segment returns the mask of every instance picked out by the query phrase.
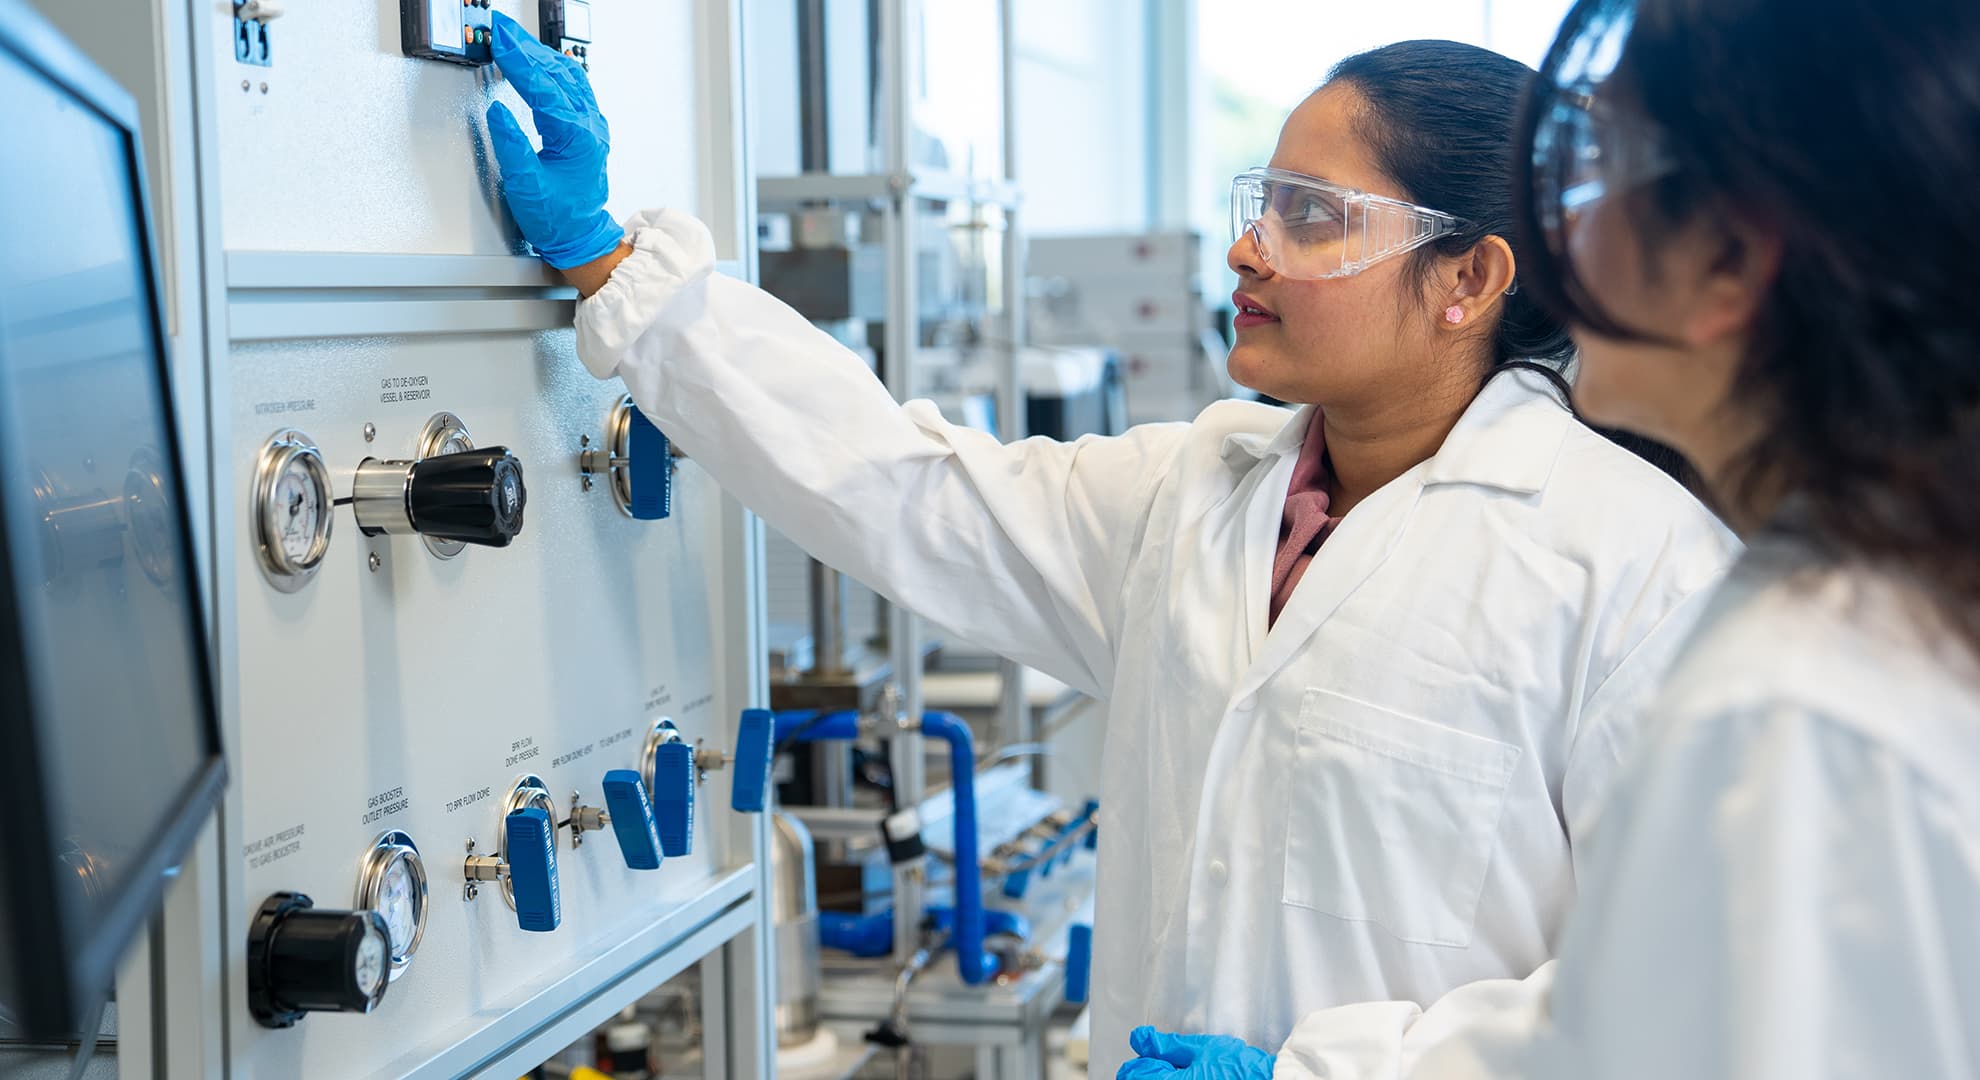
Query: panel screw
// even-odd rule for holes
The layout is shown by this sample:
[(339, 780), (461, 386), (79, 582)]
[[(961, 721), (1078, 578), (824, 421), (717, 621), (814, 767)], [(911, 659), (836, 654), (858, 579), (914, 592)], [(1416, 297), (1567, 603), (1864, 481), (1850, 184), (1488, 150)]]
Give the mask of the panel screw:
[(245, 94), (251, 90), (251, 83), (247, 80), (243, 80), (240, 87)]
[(382, 565), (382, 560), (380, 556), (377, 552), (373, 551), (368, 556), (368, 565), (370, 570), (375, 573), (379, 571)]
[(366, 422), (363, 428), (363, 438), (368, 443), (374, 441), (377, 433), (376, 428), (374, 423)]
[(260, 92), (265, 95), (269, 93), (269, 88), (268, 84), (264, 82), (259, 85)]

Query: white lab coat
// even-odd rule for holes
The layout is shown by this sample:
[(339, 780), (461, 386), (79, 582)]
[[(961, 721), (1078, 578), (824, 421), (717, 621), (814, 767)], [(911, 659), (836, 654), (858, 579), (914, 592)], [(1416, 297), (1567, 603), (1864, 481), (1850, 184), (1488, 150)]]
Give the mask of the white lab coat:
[(1009, 444), (945, 421), (928, 402), (897, 405), (859, 360), (771, 296), (711, 272), (712, 246), (699, 222), (670, 210), (630, 221), (635, 251), (578, 311), (578, 354), (598, 377), (621, 376), (640, 407), (730, 492), (817, 557), (968, 638), (1109, 701), (1093, 981), (1092, 1075), (1112, 1076), (1134, 1023), (1234, 1034), (1276, 1048), (1305, 1012), (1345, 1002), (1397, 998), (1427, 1002), (1474, 979), (1526, 975), (1547, 960), (1575, 890), (1574, 837), (1601, 798), (1644, 708), (1737, 544), (1679, 485), (1576, 422), (1532, 374), (1492, 380), (1435, 455), (1361, 502), (1331, 534), (1268, 634), (1269, 575), (1285, 496), (1309, 415), (1238, 401), (1215, 404), (1194, 422), (1140, 426), (1121, 437)]
[[(1710, 607), (1610, 804), (1590, 836), (1582, 896), (1555, 961), (1530, 980), (1475, 983), (1422, 1010), (1409, 1003), (1366, 1003), (1309, 1015), (1275, 1069), (1276, 1080), (1415, 1078), (1463, 1080), (1947, 1080), (1980, 1076), (1980, 665), (1928, 615), (1921, 589), (1860, 568), (1819, 567), (1792, 543), (1762, 542), (1745, 558)], [(1289, 962), (1325, 964), (1322, 955)]]

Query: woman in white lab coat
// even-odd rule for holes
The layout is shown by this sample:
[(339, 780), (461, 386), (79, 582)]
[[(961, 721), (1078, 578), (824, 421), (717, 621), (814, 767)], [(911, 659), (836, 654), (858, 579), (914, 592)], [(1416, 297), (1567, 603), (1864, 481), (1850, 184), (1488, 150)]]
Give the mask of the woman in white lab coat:
[[(1980, 239), (1980, 5), (1968, 0), (1808, 5), (1789, 0), (1583, 0), (1570, 15), (1529, 110), (1526, 282), (1576, 323), (1585, 354), (1576, 396), (1589, 413), (1682, 447), (1752, 545), (1703, 621), (1577, 865), (1587, 872), (1556, 963), (1527, 983), (1479, 983), (1432, 1006), (1364, 1004), (1309, 1016), (1276, 1064), (1280, 1080), (1409, 1076), (1549, 1080), (1928, 1080), (1980, 1077), (1980, 306), (1975, 300)], [(1152, 1055), (1122, 1075), (1187, 1077), (1248, 1054), (1237, 1042), (1138, 1033)], [(1283, 962), (1325, 968), (1334, 959), (1319, 950)]]
[(621, 376), (641, 408), (723, 486), (817, 557), (965, 636), (1109, 701), (1094, 981), (1093, 1072), (1111, 1076), (1136, 1022), (1228, 1030), (1275, 1045), (1307, 1011), (1344, 1002), (1400, 997), (1425, 1001), (1476, 978), (1525, 975), (1548, 959), (1577, 880), (1574, 839), (1599, 803), (1672, 654), (1736, 544), (1678, 483), (1578, 422), (1547, 375), (1515, 366), (1564, 359), (1568, 341), (1517, 286), (1508, 162), (1516, 100), (1531, 71), (1503, 57), (1448, 42), (1411, 42), (1350, 61), (1289, 119), (1270, 169), (1240, 178), (1241, 232), (1229, 256), (1243, 283), (1233, 376), (1302, 410), (1225, 401), (1191, 422), (1142, 426), (1121, 437), (1008, 444), (946, 421), (929, 403), (896, 404), (860, 360), (771, 296), (715, 273), (708, 231), (676, 211), (637, 214), (620, 234), (603, 209), (604, 126), (579, 72), (498, 21), (495, 58), (534, 113), (546, 147), (538, 154), (499, 104), (489, 120), (508, 199), (526, 236), (579, 286), (578, 353), (598, 377)]

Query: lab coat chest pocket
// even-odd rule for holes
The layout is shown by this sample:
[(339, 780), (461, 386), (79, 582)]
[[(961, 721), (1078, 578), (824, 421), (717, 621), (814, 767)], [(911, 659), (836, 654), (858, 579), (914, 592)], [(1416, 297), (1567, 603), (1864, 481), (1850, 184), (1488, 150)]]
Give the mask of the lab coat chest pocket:
[(1303, 697), (1287, 822), (1284, 903), (1348, 920), (1373, 922), (1403, 941), (1443, 946), (1467, 947), (1520, 747), (1382, 709), (1326, 690), (1310, 689)]

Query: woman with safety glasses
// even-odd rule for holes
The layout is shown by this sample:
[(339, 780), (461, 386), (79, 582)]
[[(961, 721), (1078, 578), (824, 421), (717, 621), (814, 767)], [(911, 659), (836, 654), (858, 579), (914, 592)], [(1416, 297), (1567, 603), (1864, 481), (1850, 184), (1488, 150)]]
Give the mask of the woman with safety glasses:
[(1526, 975), (1547, 960), (1577, 879), (1573, 842), (1599, 800), (1704, 591), (1730, 561), (1735, 541), (1676, 482), (1576, 421), (1554, 385), (1569, 342), (1521, 288), (1511, 235), (1509, 157), (1517, 99), (1532, 72), (1507, 58), (1448, 42), (1409, 42), (1351, 60), (1288, 120), (1271, 168), (1239, 177), (1233, 265), (1243, 278), (1233, 376), (1302, 410), (1222, 402), (1192, 422), (1142, 426), (1121, 437), (1009, 444), (945, 421), (928, 403), (896, 404), (861, 361), (772, 297), (713, 272), (708, 232), (673, 211), (634, 217), (628, 242), (604, 210), (605, 129), (578, 71), (496, 18), (495, 58), (535, 114), (547, 148), (539, 155), (499, 104), (489, 118), (508, 198), (526, 237), (579, 285), (578, 353), (597, 376), (621, 375), (641, 408), (731, 492), (818, 557), (963, 635), (1110, 701), (1094, 973), (1093, 1074), (1111, 1076), (1136, 1022), (1232, 1030), (1276, 1044), (1307, 1011), (1345, 1002), (1402, 997), (1426, 1001), (1475, 978)]
[[(1809, 5), (1786, 0), (1584, 0), (1570, 14), (1528, 111), (1523, 235), (1534, 237), (1523, 278), (1576, 325), (1584, 356), (1575, 396), (1589, 413), (1681, 447), (1751, 547), (1711, 605), (1599, 823), (1580, 850), (1581, 896), (1554, 963), (1526, 983), (1482, 982), (1421, 1011), (1412, 1003), (1358, 1005), (1309, 1016), (1275, 1065), (1278, 1079), (1396, 1077), (1568, 1080), (1787, 1080), (1980, 1077), (1980, 307), (1974, 300), (1980, 217), (1972, 192), (1980, 171), (1980, 5), (1968, 0)], [(1120, 1074), (1135, 1077), (1260, 1077), (1267, 1054), (1233, 1039), (1139, 1034), (1152, 1053)], [(1335, 959), (1318, 950), (1283, 962), (1326, 969)]]

